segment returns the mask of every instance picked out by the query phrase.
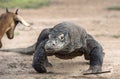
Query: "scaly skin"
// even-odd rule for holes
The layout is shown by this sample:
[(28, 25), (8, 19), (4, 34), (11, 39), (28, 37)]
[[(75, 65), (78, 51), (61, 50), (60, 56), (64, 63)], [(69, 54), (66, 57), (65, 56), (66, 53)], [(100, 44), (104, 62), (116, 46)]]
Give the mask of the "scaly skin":
[[(71, 23), (65, 22), (64, 22), (57, 25), (51, 29), (46, 29), (42, 31), (38, 39), (37, 43), (33, 60), (33, 67), (37, 72), (42, 73), (46, 73), (47, 71), (45, 67), (46, 60), (48, 64), (49, 63), (47, 57), (47, 55), (51, 56), (54, 55), (59, 58), (64, 59), (71, 59), (77, 56), (79, 56), (84, 55), (86, 60), (90, 60), (90, 66), (88, 70), (84, 73), (96, 73), (102, 71), (103, 57), (104, 53), (103, 52), (102, 46), (90, 35), (86, 33), (86, 32), (83, 28), (79, 27), (78, 26)], [(77, 38), (74, 38), (74, 34), (75, 34)], [(59, 37), (60, 37), (61, 41), (59, 41)], [(62, 37), (59, 36), (63, 36), (64, 36), (64, 40), (63, 37)], [(79, 33), (81, 34), (76, 34)], [(71, 32), (73, 33), (70, 33)]]

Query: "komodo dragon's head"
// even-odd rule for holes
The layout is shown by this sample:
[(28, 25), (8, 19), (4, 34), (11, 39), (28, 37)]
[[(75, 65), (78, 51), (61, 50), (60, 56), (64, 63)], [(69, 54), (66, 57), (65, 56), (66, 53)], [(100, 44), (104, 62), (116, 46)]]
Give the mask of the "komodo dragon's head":
[(45, 50), (48, 52), (53, 52), (51, 53), (56, 52), (63, 50), (70, 42), (70, 38), (68, 33), (67, 32), (59, 31), (52, 30), (48, 36), (48, 40), (45, 45)]
[(48, 35), (48, 40), (45, 45), (45, 50), (48, 52), (61, 52), (62, 50), (62, 53), (67, 52), (67, 53), (70, 52), (75, 51), (73, 50), (83, 47), (87, 46), (86, 45), (87, 34), (85, 30), (84, 28), (83, 30), (83, 28), (72, 23), (66, 22), (61, 23), (58, 24), (54, 27), (53, 27)]

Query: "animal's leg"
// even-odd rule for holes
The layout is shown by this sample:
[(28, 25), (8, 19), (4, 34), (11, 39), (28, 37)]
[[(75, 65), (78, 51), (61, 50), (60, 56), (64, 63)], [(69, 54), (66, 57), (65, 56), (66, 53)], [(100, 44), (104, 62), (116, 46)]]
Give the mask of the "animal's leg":
[(2, 47), (2, 43), (1, 40), (5, 32), (6, 31), (1, 31), (0, 36), (0, 49)]
[(44, 73), (47, 72), (46, 68), (44, 67), (52, 66), (48, 61), (47, 57), (47, 53), (46, 53), (44, 48), (45, 44), (48, 39), (48, 34), (49, 36), (50, 29), (47, 29), (43, 30), (39, 36), (36, 44), (34, 57), (33, 60), (33, 66), (36, 71), (40, 73)]
[(42, 73), (46, 73), (47, 71), (45, 67), (46, 67), (46, 63), (49, 63), (45, 61), (48, 61), (46, 51), (45, 53), (44, 47), (45, 41), (43, 41), (43, 42), (39, 44), (36, 48), (33, 60), (33, 67), (37, 72)]
[(13, 39), (14, 37), (14, 30), (13, 29), (9, 29), (6, 33), (6, 34), (9, 39)]
[(2, 42), (0, 40), (0, 49), (2, 46)]
[(103, 53), (101, 47), (95, 47), (95, 48), (91, 50), (90, 57), (90, 66), (89, 69), (84, 73), (97, 73), (101, 71), (102, 71), (103, 57)]
[[(47, 39), (48, 39), (48, 35), (50, 31), (50, 29), (44, 29), (40, 34), (37, 41), (36, 45), (36, 49), (40, 43)], [(48, 59), (46, 57), (45, 66), (48, 67), (52, 67), (52, 64), (48, 62)]]

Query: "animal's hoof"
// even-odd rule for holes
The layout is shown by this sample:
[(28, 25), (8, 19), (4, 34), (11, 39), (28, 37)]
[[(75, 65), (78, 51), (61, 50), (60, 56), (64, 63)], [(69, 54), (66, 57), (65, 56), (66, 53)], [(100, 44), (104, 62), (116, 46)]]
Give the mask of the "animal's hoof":
[(46, 73), (47, 72), (46, 68), (42, 65), (38, 64), (33, 64), (33, 68), (39, 73)]

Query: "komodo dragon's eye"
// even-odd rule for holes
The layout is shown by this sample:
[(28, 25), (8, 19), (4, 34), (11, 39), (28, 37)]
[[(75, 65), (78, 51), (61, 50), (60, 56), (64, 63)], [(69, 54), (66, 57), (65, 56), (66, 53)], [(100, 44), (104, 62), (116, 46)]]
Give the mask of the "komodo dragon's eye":
[(57, 37), (62, 41), (64, 40), (64, 34), (61, 34)]

